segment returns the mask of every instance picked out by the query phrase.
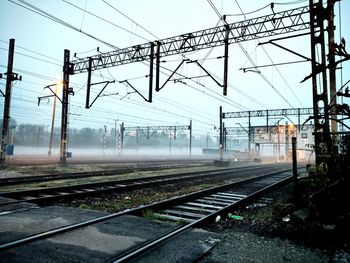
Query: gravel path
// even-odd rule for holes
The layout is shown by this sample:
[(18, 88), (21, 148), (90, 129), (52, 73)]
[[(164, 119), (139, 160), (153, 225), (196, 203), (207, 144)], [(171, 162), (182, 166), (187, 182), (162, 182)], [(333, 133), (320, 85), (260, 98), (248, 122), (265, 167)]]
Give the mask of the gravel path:
[(268, 238), (245, 232), (232, 231), (226, 235), (223, 241), (213, 248), (210, 253), (198, 262), (203, 263), (213, 263), (218, 262), (222, 263), (229, 262), (264, 262), (268, 263), (293, 262), (321, 262), (329, 262), (329, 256), (326, 255), (317, 250), (313, 250), (301, 247), (292, 243), (287, 240), (282, 240), (278, 238)]

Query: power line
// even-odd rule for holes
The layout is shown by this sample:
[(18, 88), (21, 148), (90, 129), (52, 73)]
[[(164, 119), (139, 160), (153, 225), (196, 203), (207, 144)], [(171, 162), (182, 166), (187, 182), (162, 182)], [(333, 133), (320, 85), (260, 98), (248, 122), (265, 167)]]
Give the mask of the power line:
[[(24, 73), (30, 74), (36, 77), (40, 77), (46, 79), (51, 77), (48, 77), (31, 72), (23, 71), (25, 70), (19, 70), (22, 72), (26, 72)], [(182, 115), (176, 114), (172, 114), (168, 112), (167, 112), (168, 114), (173, 115), (184, 118), (188, 118), (187, 117)], [(21, 90), (25, 90), (29, 92), (33, 92), (40, 95), (41, 93), (36, 92), (26, 89), (22, 88)], [(164, 113), (164, 110), (160, 109), (153, 108), (153, 110), (156, 110)], [(139, 104), (143, 107), (149, 109), (149, 108), (142, 104)], [(41, 86), (41, 84), (35, 83), (36, 84), (39, 86)], [(131, 103), (134, 104), (135, 104), (135, 102)], [(34, 101), (30, 101), (31, 103)], [(198, 120), (198, 121), (202, 122), (199, 120)], [(118, 114), (120, 114), (119, 112)]]
[(61, 0), (64, 2), (82, 11), (84, 11), (84, 13), (87, 13), (92, 16), (101, 20), (118, 28), (126, 32), (136, 36), (146, 41), (151, 41), (129, 30), (114, 23), (108, 20), (93, 13), (83, 9), (80, 7), (69, 2), (65, 0)]
[[(300, 100), (299, 99), (291, 88), (289, 84), (287, 83), (286, 79), (285, 79), (276, 65), (274, 65), (275, 68), (285, 83), (287, 87), (302, 107), (304, 107)], [(272, 64), (274, 64), (274, 63), (271, 57), (268, 53), (264, 47), (263, 45), (262, 48), (265, 53), (269, 59)], [(236, 3), (245, 19), (247, 19), (246, 16), (238, 2), (238, 0), (235, 0)], [(304, 0), (300, 1), (293, 1), (296, 2), (304, 2)], [(258, 42), (259, 43), (260, 43), (259, 39)]]
[[(48, 77), (41, 75), (30, 72), (29, 72), (22, 70), (18, 70), (20, 71), (31, 75), (37, 77), (43, 78), (46, 79), (51, 77)], [(21, 88), (23, 89), (21, 90), (24, 90), (32, 92), (31, 90)], [(38, 93), (37, 92), (35, 93), (40, 94), (42, 93)], [(37, 85), (42, 85), (40, 84), (39, 84)]]
[[(19, 52), (15, 51), (15, 54), (21, 55), (29, 58), (44, 62), (57, 66), (61, 66), (60, 67), (63, 65), (57, 63), (42, 59), (32, 56)], [(2, 48), (0, 47), (1, 50), (8, 51), (8, 49), (4, 48)]]
[(105, 45), (115, 49), (119, 49), (119, 48), (105, 41), (86, 32), (76, 27), (71, 24), (64, 21), (55, 16), (50, 14), (39, 8), (23, 0), (17, 0), (20, 2), (25, 5), (18, 4), (20, 3), (15, 2), (15, 0), (7, 0), (12, 3), (17, 5), (28, 10), (53, 21), (85, 35), (101, 43), (105, 44)]
[[(148, 30), (143, 27), (132, 19), (108, 3), (109, 2), (103, 1), (113, 9), (119, 13), (120, 13), (128, 19), (139, 26), (147, 32), (158, 39), (160, 39)], [(232, 103), (236, 105), (231, 105), (242, 109), (248, 109), (242, 105), (231, 100), (226, 97), (224, 98), (230, 101), (230, 103)], [(215, 92), (214, 92), (206, 87), (202, 85), (201, 86), (213, 93), (219, 96), (221, 95)], [(167, 68), (162, 66), (161, 68), (170, 72), (172, 72), (172, 70), (170, 70)], [(207, 95), (217, 99), (218, 98), (209, 94), (205, 93)], [(187, 84), (190, 87), (198, 91), (198, 89), (197, 89), (192, 86)], [(176, 74), (182, 76), (180, 77), (185, 77), (177, 72)], [(192, 80), (194, 83), (198, 84), (198, 83)], [(167, 75), (166, 73), (162, 72), (163, 74)]]
[(283, 2), (272, 2), (266, 5), (252, 11), (244, 13), (230, 14), (225, 15), (228, 16), (243, 16), (248, 15), (259, 12), (260, 11), (266, 8), (271, 7), (272, 4), (277, 5), (288, 5), (299, 4), (307, 1), (309, 0), (297, 0), (299, 1)]
[(307, 1), (309, 0), (295, 0), (297, 1), (283, 2), (272, 2), (276, 5), (288, 5), (299, 4)]
[(148, 30), (134, 20), (129, 17), (115, 7), (109, 3), (105, 0), (103, 0), (104, 3), (109, 6), (117, 12), (119, 13), (125, 17), (136, 25), (138, 26), (146, 32), (157, 39), (159, 39), (159, 37), (158, 37)]
[[(39, 55), (50, 59), (60, 63), (61, 66), (63, 64), (62, 60), (59, 60), (57, 59), (42, 53), (36, 51), (30, 50), (32, 49), (25, 48), (21, 46), (16, 44), (16, 48), (18, 48), (28, 51), (37, 55)], [(8, 41), (2, 40), (0, 40), (0, 42), (2, 42), (8, 44)]]
[[(45, 12), (46, 15), (42, 15), (45, 17), (50, 19), (54, 21), (62, 24), (69, 27), (69, 24), (65, 23), (64, 21), (55, 19), (51, 19), (51, 16), (47, 13)], [(202, 91), (201, 92), (210, 96), (213, 96), (211, 97), (218, 99), (215, 96), (208, 94)], [(235, 105), (233, 106), (238, 107), (236, 106), (241, 107), (243, 106), (236, 103), (235, 104)], [(27, 4), (29, 4), (24, 1), (20, 1)], [(37, 10), (43, 11), (41, 9), (37, 8)], [(31, 4), (30, 7), (34, 8)], [(29, 9), (31, 10), (29, 11), (35, 11), (33, 10)], [(37, 13), (39, 12), (34, 12)], [(212, 92), (210, 89), (209, 90)], [(15, 4), (17, 4), (16, 2)], [(193, 86), (192, 88), (194, 88)]]
[[(241, 105), (238, 103), (231, 101), (231, 102), (235, 104), (235, 107), (239, 106), (238, 107), (241, 109), (248, 109), (242, 105)], [(100, 19), (101, 19), (106, 22), (107, 20), (104, 19), (94, 14), (93, 14), (90, 12), (91, 14)], [(172, 72), (172, 71), (164, 67), (161, 67), (162, 69)], [(135, 21), (128, 17), (128, 19), (129, 19), (135, 23), (136, 23)], [(116, 26), (118, 26), (113, 23), (109, 22), (109, 23), (114, 25)], [(188, 86), (193, 88), (193, 86), (188, 85)], [(121, 11), (114, 9), (118, 12), (119, 12)], [(145, 30), (148, 32), (149, 32), (148, 30), (144, 29)], [(216, 97), (209, 95), (210, 96), (216, 98)], [(205, 87), (206, 89), (211, 90), (209, 89)], [(179, 75), (181, 76), (183, 77), (183, 75)], [(165, 74), (164, 72), (161, 73)], [(178, 75), (180, 74), (176, 73)], [(154, 36), (153, 33), (152, 35)], [(216, 94), (218, 95), (217, 92)], [(198, 90), (197, 88), (196, 90)], [(229, 100), (228, 98), (227, 100)], [(106, 3), (107, 5), (107, 2)]]
[[(293, 108), (293, 107), (287, 99), (275, 88), (273, 84), (269, 81), (268, 80), (263, 74), (264, 73), (258, 72), (259, 74), (267, 84), (269, 84), (272, 89), (290, 106)], [(245, 50), (240, 42), (238, 42), (238, 45), (243, 52), (247, 57), (251, 64), (256, 68), (258, 67), (249, 55), (246, 50)], [(219, 14), (216, 8), (210, 0), (207, 0), (208, 2), (212, 7), (215, 12), (219, 17), (221, 20), (222, 18), (222, 17), (220, 13)], [(224, 20), (222, 21), (226, 24), (228, 23)], [(238, 2), (236, 0), (234, 1)]]
[[(174, 113), (167, 111), (162, 110), (164, 109), (158, 109), (160, 108), (153, 107), (152, 110), (157, 111), (164, 113), (165, 112), (166, 114), (174, 116), (179, 117), (186, 119), (188, 119), (188, 117), (178, 114), (174, 114)], [(124, 114), (120, 113), (115, 113), (119, 115), (124, 115), (135, 118), (139, 119), (139, 117), (137, 116)], [(106, 113), (101, 111), (98, 111), (102, 113), (102, 116), (99, 113), (99, 116), (95, 117), (98, 119), (102, 117), (103, 117), (103, 115), (107, 116), (109, 116), (109, 114), (106, 115)], [(135, 101), (133, 101), (130, 103), (134, 105), (136, 103), (138, 103), (141, 107), (145, 107), (144, 104), (139, 103)], [(157, 121), (159, 120), (153, 119), (142, 118), (149, 121)], [(210, 125), (208, 124), (210, 123), (206, 123), (200, 120), (195, 120), (202, 123)], [(24, 100), (19, 98), (15, 98), (16, 101), (17, 99), (23, 102)], [(27, 99), (27, 102), (32, 103), (35, 101), (28, 101)], [(147, 107), (146, 106), (147, 110), (151, 110)], [(91, 112), (89, 115), (91, 116)], [(74, 106), (73, 103), (72, 106)], [(36, 112), (35, 110), (34, 112)]]
[(252, 14), (260, 11), (270, 6), (270, 4), (268, 4), (264, 6), (255, 10), (248, 12), (244, 14), (240, 13), (242, 14), (228, 14), (225, 16), (242, 16)]

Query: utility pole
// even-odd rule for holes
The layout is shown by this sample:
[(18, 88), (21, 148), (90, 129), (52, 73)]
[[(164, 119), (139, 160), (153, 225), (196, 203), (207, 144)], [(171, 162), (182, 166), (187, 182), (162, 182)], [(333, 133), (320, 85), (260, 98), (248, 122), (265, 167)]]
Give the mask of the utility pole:
[(224, 68), (223, 87), (223, 95), (226, 96), (227, 94), (228, 76), (228, 57), (229, 49), (228, 51), (229, 45), (229, 33), (230, 31), (229, 26), (226, 21), (226, 15), (224, 15), (223, 18), (223, 20), (225, 24), (225, 30), (224, 49)]
[(55, 92), (54, 101), (52, 117), (51, 130), (50, 136), (49, 149), (48, 153), (49, 157), (51, 157), (52, 151), (52, 144), (53, 138), (54, 126), (55, 118), (56, 108), (56, 104), (58, 88), (58, 82), (55, 87)]
[(277, 130), (278, 141), (277, 150), (277, 160), (279, 163), (280, 153), (280, 120), (278, 121)]
[(69, 84), (70, 64), (69, 60), (70, 58), (70, 51), (66, 49), (64, 51), (64, 56), (63, 77), (62, 102), (62, 106), (61, 127), (61, 133), (60, 154), (60, 162), (62, 163), (66, 163), (67, 153), (67, 136), (68, 118), (69, 93), (74, 93), (69, 88)]
[(6, 75), (6, 88), (4, 98), (5, 96), (3, 116), (2, 135), (1, 139), (0, 160), (0, 165), (4, 165), (6, 162), (7, 136), (10, 118), (10, 113), (11, 95), (12, 81), (17, 80), (22, 80), (22, 77), (15, 73), (13, 73), (14, 47), (15, 49), (15, 39), (10, 39), (9, 44), (8, 63)]
[(192, 154), (192, 120), (190, 120), (190, 127), (189, 125), (190, 130), (190, 134), (189, 137), (190, 135), (189, 142), (189, 154), (191, 158)]
[(288, 121), (286, 121), (285, 124), (285, 159), (286, 159), (288, 155), (289, 145), (289, 128)]
[(219, 116), (220, 114), (219, 118), (220, 122), (219, 130), (220, 128), (219, 133), (220, 133), (219, 138), (219, 144), (220, 150), (219, 148), (220, 154), (220, 161), (223, 161), (223, 124), (222, 120), (223, 116), (222, 111), (222, 106), (220, 106), (220, 111)]
[(336, 89), (336, 73), (335, 54), (334, 31), (335, 28), (334, 23), (334, 0), (327, 0), (327, 14), (328, 26), (326, 30), (328, 31), (328, 56), (327, 56), (329, 64), (329, 80), (330, 100), (331, 98), (330, 104), (331, 126), (331, 132), (333, 133), (332, 137), (333, 139), (333, 143), (335, 143), (336, 134), (337, 130), (337, 123), (336, 106), (337, 102)]
[[(118, 154), (119, 152), (119, 141), (117, 137), (117, 123), (119, 119), (115, 119), (114, 121), (115, 125), (114, 138), (114, 155), (116, 155), (116, 152), (118, 148)], [(118, 132), (118, 136), (119, 138), (119, 134)]]
[[(324, 30), (325, 11), (323, 5), (323, 1), (319, 0), (309, 0), (310, 11), (310, 37), (311, 51), (312, 81), (313, 105), (314, 129), (316, 164), (318, 166), (324, 162), (329, 164), (330, 161), (329, 154), (334, 152), (332, 151), (333, 146), (331, 140), (329, 124), (328, 97), (327, 80), (325, 47)], [(323, 115), (322, 113), (321, 106), (325, 107)], [(320, 74), (321, 83), (318, 84), (319, 81), (318, 76)]]
[(169, 155), (173, 154), (172, 153), (172, 149), (171, 134), (171, 130), (169, 130)]
[(298, 190), (298, 182), (297, 165), (297, 141), (296, 137), (292, 137), (292, 164), (293, 170), (294, 188), (294, 197), (297, 198)]
[(251, 113), (249, 110), (248, 115), (248, 159), (250, 162), (251, 158), (251, 136), (252, 138), (251, 133)]
[(227, 149), (226, 140), (226, 129), (224, 121), (223, 124), (223, 147), (224, 153)]
[(107, 130), (106, 125), (104, 125), (103, 132), (103, 139), (102, 137), (103, 143), (103, 154), (105, 157), (106, 142), (106, 134)]
[(209, 149), (209, 133), (207, 133), (206, 140), (206, 149)]
[(122, 124), (120, 126), (120, 155), (123, 155), (123, 151), (124, 137), (124, 122), (122, 122)]

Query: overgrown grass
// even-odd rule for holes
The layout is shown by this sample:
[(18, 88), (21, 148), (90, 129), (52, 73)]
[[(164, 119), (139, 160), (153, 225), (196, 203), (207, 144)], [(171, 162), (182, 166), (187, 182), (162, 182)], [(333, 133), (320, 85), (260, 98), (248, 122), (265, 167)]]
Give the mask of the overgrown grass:
[[(123, 211), (123, 210), (138, 207), (142, 205), (145, 205), (183, 195), (210, 188), (228, 183), (234, 180), (228, 180), (226, 181), (217, 182), (210, 184), (212, 183), (207, 183), (196, 185), (180, 186), (176, 187), (176, 186), (161, 187), (156, 190), (138, 190), (128, 193), (117, 195), (115, 197), (105, 196), (94, 199), (83, 201), (77, 201), (79, 202), (84, 202), (77, 205), (80, 206), (85, 204), (89, 209), (112, 213)], [(151, 212), (149, 210), (148, 215), (151, 216)], [(185, 222), (179, 222), (180, 225)]]
[(259, 209), (256, 214), (256, 218), (261, 220), (268, 221), (278, 219), (283, 217), (295, 210), (295, 208), (294, 204), (290, 203), (286, 202), (288, 203), (275, 203)]

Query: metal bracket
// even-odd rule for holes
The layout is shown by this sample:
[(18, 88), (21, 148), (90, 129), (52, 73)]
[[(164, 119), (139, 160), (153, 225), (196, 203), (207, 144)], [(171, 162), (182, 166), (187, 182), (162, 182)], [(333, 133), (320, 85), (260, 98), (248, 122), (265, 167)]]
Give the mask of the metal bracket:
[(97, 99), (98, 98), (100, 97), (112, 95), (113, 94), (103, 95), (102, 93), (105, 89), (110, 83), (115, 83), (115, 80), (111, 81), (105, 81), (93, 83), (90, 84), (90, 87), (94, 85), (105, 84), (104, 86), (92, 102), (91, 104), (87, 103), (90, 101), (88, 99), (87, 102), (86, 107), (87, 109), (91, 107), (92, 107), (92, 106)]
[(200, 67), (200, 68), (207, 74), (203, 76), (187, 77), (180, 78), (174, 79), (174, 83), (181, 83), (186, 85), (186, 83), (181, 80), (188, 79), (199, 78), (208, 76), (209, 77), (220, 87), (223, 87), (224, 85), (220, 83), (214, 78), (210, 72), (205, 69), (198, 61), (199, 60), (193, 60), (185, 59), (181, 61), (181, 62), (168, 78), (164, 83), (161, 88), (155, 91), (157, 91), (161, 90), (171, 79), (180, 67), (186, 62), (187, 64), (194, 63)]
[[(13, 81), (17, 80), (22, 81), (22, 76), (17, 73), (12, 72), (12, 74), (10, 78), (11, 81)], [(7, 73), (3, 73), (2, 75), (0, 72), (0, 79), (4, 78), (5, 80), (5, 77), (2, 77), (8, 74)]]
[(170, 80), (177, 71), (182, 65), (184, 62), (189, 61), (189, 59), (186, 59), (182, 60), (180, 64), (177, 67), (170, 75), (168, 78), (161, 87), (157, 89), (157, 88), (156, 86), (156, 91), (159, 92)]
[(196, 60), (195, 61), (191, 61), (186, 63), (191, 63), (195, 62), (207, 75), (208, 76), (220, 87), (223, 87), (224, 85), (219, 83), (204, 67)]
[(41, 100), (52, 97), (56, 97), (61, 103), (63, 103), (60, 97), (58, 97), (56, 93), (51, 89), (52, 86), (56, 86), (58, 84), (53, 84), (49, 85), (43, 88), (46, 89), (46, 88), (49, 89), (53, 94), (54, 95), (50, 95), (38, 97), (38, 107), (40, 104)]
[(125, 83), (129, 86), (139, 95), (147, 102), (151, 102), (151, 98), (148, 99), (139, 92), (128, 80), (122, 80), (124, 81), (119, 81), (119, 83)]

